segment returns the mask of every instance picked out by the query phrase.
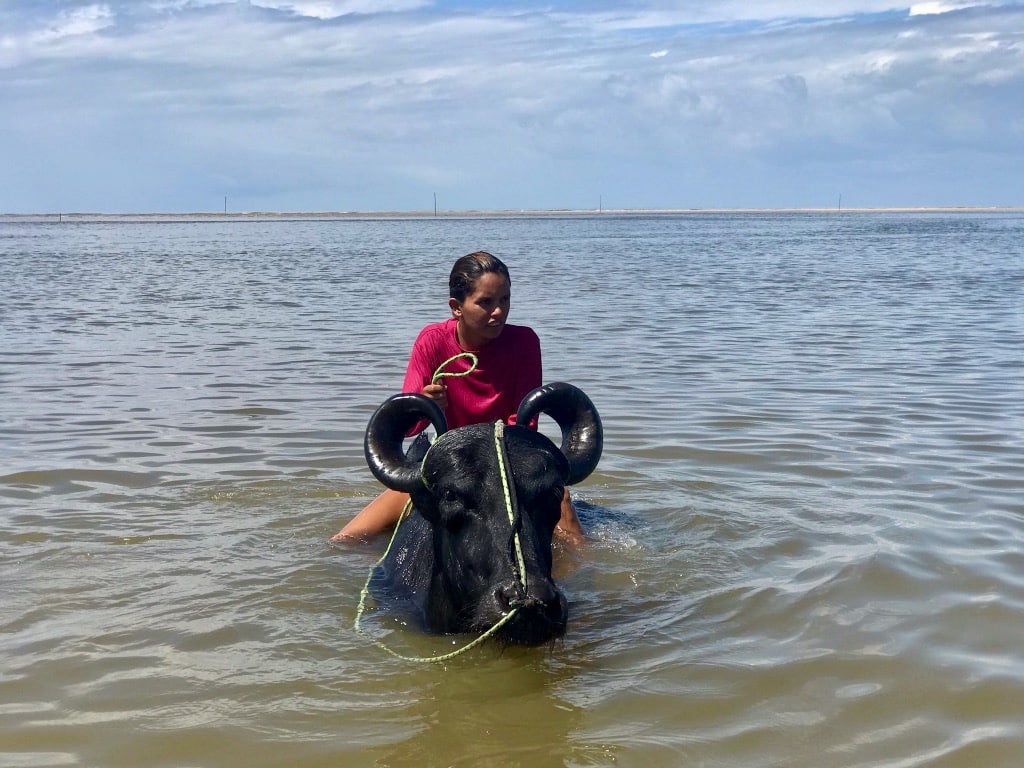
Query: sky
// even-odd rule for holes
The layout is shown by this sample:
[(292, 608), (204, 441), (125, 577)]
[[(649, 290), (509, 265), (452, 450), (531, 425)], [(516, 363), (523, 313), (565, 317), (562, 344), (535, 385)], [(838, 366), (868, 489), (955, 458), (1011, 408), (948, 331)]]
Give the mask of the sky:
[(896, 0), (577, 0), (110, 0), (0, 0), (0, 213), (102, 212), (327, 211), (430, 211), (463, 210), (1024, 206), (1024, 1), (946, 0), (907, 3)]

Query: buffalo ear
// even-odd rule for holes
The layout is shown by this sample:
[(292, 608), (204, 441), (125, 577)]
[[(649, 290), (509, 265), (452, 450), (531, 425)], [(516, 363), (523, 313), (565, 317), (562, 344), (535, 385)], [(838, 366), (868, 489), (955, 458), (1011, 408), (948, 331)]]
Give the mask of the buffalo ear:
[(516, 424), (526, 426), (542, 412), (553, 418), (561, 429), (562, 439), (560, 450), (568, 461), (570, 469), (567, 484), (571, 485), (580, 482), (592, 473), (599, 461), (603, 448), (603, 426), (596, 408), (590, 399), (583, 391), (568, 383), (556, 382), (539, 387), (526, 395), (517, 410)]
[(420, 421), (429, 420), (439, 436), (447, 430), (444, 414), (434, 402), (421, 394), (407, 394), (393, 395), (377, 409), (368, 423), (364, 443), (364, 451), (369, 468), (376, 478), (388, 488), (409, 493), (422, 485), (420, 462), (407, 456), (403, 448), (403, 439)]

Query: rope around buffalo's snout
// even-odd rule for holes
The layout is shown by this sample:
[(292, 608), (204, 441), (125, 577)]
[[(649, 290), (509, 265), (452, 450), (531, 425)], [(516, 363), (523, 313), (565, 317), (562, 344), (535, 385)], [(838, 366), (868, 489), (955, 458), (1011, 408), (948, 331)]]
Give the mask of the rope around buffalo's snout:
[(495, 422), (494, 438), (502, 484), (506, 509), (513, 535), (518, 572), (516, 579), (517, 583), (521, 586), (524, 597), (527, 593), (527, 573), (521, 544), (521, 540), (515, 517), (516, 503), (514, 485), (509, 477), (509, 466), (504, 437), (504, 423), (500, 420)]
[[(449, 653), (433, 656), (406, 656), (392, 649), (381, 640), (371, 637), (364, 632), (361, 626), (361, 620), (365, 607), (374, 570), (384, 562), (397, 535), (398, 525), (396, 524), (395, 529), (383, 554), (371, 568), (361, 592), (355, 622), (355, 630), (367, 637), (376, 645), (390, 655), (400, 660), (412, 663), (434, 663), (448, 661), (476, 647), (492, 636), (518, 613), (519, 607), (515, 606), (492, 626), (482, 634), (465, 645)], [(412, 502), (410, 498), (403, 510), (399, 523), (411, 512)]]
[[(525, 596), (527, 587), (525, 561), (515, 519), (514, 486), (509, 477), (508, 461), (504, 437), (504, 422), (495, 421), (494, 438), (506, 509), (514, 540), (518, 571), (514, 576), (517, 583), (521, 585)], [(374, 644), (395, 658), (412, 663), (432, 663), (448, 661), (476, 647), (491, 637), (516, 616), (522, 604), (510, 603), (510, 610), (480, 636), (452, 652), (434, 656), (414, 657), (398, 653), (376, 638), (370, 638)], [(361, 591), (354, 625), (357, 632), (368, 637), (361, 627), (361, 619), (364, 612), (374, 571), (383, 564), (396, 538), (399, 526), (412, 510), (411, 497), (407, 502), (383, 554), (371, 568)], [(432, 383), (445, 376), (466, 376), (474, 371), (478, 363), (478, 358), (470, 352), (464, 352), (449, 358), (440, 365), (432, 378)], [(468, 357), (471, 361), (471, 367), (465, 372), (445, 372), (444, 368), (459, 357)]]

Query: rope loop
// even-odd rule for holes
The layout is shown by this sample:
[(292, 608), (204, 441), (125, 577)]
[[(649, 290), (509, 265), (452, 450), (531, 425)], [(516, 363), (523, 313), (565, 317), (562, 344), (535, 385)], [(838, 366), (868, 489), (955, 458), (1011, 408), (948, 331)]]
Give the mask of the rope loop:
[[(468, 375), (475, 371), (479, 363), (479, 358), (473, 352), (462, 352), (445, 360), (436, 370), (431, 379), (431, 384), (436, 384), (439, 379), (446, 377), (463, 377)], [(451, 372), (445, 371), (446, 366), (461, 358), (467, 358), (470, 362), (470, 366), (466, 371), (458, 372)]]
[[(435, 371), (431, 379), (431, 384), (435, 384), (441, 379), (447, 377), (461, 377), (468, 376), (478, 368), (479, 358), (473, 352), (461, 352), (449, 358), (441, 363)], [(464, 358), (470, 361), (470, 365), (468, 369), (460, 372), (456, 371), (445, 371), (446, 367), (460, 358)], [(426, 478), (422, 474), (422, 467), (425, 465), (427, 454), (425, 454), (421, 463), (421, 476), (424, 484), (429, 489), (429, 483)], [(436, 437), (431, 439), (431, 448)]]

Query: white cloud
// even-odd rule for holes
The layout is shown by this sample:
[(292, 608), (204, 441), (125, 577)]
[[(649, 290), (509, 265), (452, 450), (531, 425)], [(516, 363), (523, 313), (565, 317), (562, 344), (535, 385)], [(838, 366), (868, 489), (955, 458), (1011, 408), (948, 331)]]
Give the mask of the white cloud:
[(324, 20), (328, 20), (354, 14), (367, 14), (386, 13), (413, 10), (427, 5), (430, 0), (250, 0), (254, 6), (286, 11), (296, 15)]
[(914, 4), (910, 7), (909, 16), (930, 15), (937, 15), (959, 10), (986, 5), (985, 3), (971, 2), (955, 2), (947, 0), (940, 2), (927, 2)]
[(62, 12), (46, 25), (31, 36), (33, 40), (44, 42), (57, 40), (68, 37), (94, 33), (114, 25), (114, 14), (108, 5), (96, 4)]
[(802, 204), (816, 179), (857, 174), (876, 203), (922, 202), (891, 197), (968, 194), (958, 183), (983, 172), (977, 157), (994, 157), (983, 195), (1019, 196), (1021, 106), (1017, 95), (1024, 86), (1024, 3), (977, 7), (971, 13), (915, 14), (884, 0), (836, 0), (835, 4), (784, 2), (580, 4), (555, 12), (498, 0), (450, 11), (414, 0), (286, 1), (155, 0), (147, 4), (110, 1), (47, 17), (28, 1), (0, 6), (0, 164), (10, 181), (0, 188), (0, 210), (119, 207), (120, 193), (148, 209), (193, 209), (197, 197), (230, 195), (240, 207), (404, 208), (436, 190), (454, 207), (532, 207), (573, 205), (574, 189), (615, 186), (622, 205)]
[(93, 4), (59, 12), (54, 15), (39, 16), (32, 14), (23, 21), (13, 14), (7, 19), (0, 13), (0, 68), (9, 68), (41, 56), (57, 54), (84, 41), (88, 43), (96, 33), (116, 26), (116, 14), (108, 4)]

